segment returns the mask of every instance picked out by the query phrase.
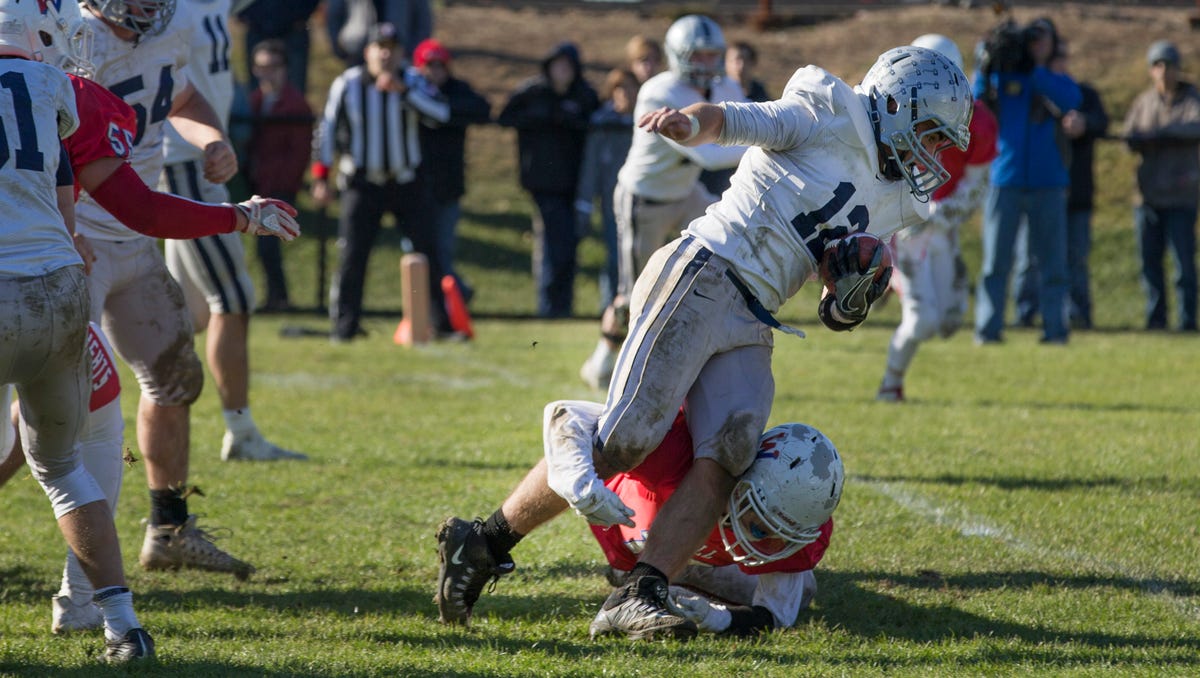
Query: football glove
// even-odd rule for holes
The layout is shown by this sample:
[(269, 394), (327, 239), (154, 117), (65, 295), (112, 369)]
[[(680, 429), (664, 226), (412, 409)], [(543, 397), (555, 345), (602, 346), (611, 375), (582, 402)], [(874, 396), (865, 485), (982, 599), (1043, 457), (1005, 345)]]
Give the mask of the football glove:
[(295, 208), (281, 200), (254, 195), (249, 199), (234, 206), (248, 219), (246, 226), (237, 230), (254, 235), (275, 236), (286, 242), (290, 242), (300, 235), (300, 227), (295, 218), (297, 212)]
[(568, 501), (577, 514), (584, 517), (590, 524), (608, 528), (620, 524), (630, 527), (636, 526), (631, 517), (636, 513), (626, 505), (617, 494), (606, 487), (599, 478), (595, 478), (593, 482), (579, 494)]
[(818, 315), (826, 326), (836, 331), (846, 331), (858, 326), (866, 319), (872, 303), (887, 290), (892, 272), (891, 266), (880, 271), (885, 248), (881, 244), (875, 251), (869, 264), (864, 268), (859, 264), (859, 240), (854, 237), (838, 243), (830, 259), (828, 269), (834, 292), (822, 298), (818, 308)]
[(704, 596), (692, 593), (686, 589), (672, 586), (669, 601), (669, 607), (677, 614), (694, 622), (700, 631), (712, 633), (722, 633), (730, 627), (733, 617), (726, 606), (712, 602)]

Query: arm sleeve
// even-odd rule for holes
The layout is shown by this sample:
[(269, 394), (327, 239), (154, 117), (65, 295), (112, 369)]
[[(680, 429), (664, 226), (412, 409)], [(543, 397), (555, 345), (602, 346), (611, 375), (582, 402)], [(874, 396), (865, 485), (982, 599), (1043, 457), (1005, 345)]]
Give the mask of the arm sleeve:
[(1082, 95), (1078, 84), (1068, 76), (1051, 72), (1044, 67), (1040, 66), (1034, 69), (1031, 78), (1035, 93), (1039, 93), (1045, 96), (1062, 112), (1078, 108), (1082, 101)]
[(124, 225), (140, 233), (158, 238), (189, 239), (210, 235), (233, 232), (236, 225), (235, 207), (228, 205), (214, 205), (196, 202), (177, 196), (151, 190), (128, 164), (123, 163), (90, 194), (98, 203)]
[[(332, 84), (323, 114), (318, 126), (315, 144), (315, 155), (314, 162), (326, 168), (332, 167), (336, 153), (335, 142), (336, 132), (335, 128), (340, 115), (347, 83), (344, 77), (338, 77)], [(319, 176), (315, 170), (313, 175), (325, 179), (324, 171)]]
[(444, 97), (430, 93), (432, 88), (425, 79), (411, 70), (407, 70), (404, 75), (406, 82), (407, 90), (404, 96), (404, 101), (421, 115), (440, 123), (446, 123), (450, 118), (450, 107)]
[(810, 137), (816, 126), (816, 120), (812, 111), (797, 100), (791, 98), (762, 103), (724, 102), (718, 105), (724, 112), (724, 123), (716, 142), (723, 146), (755, 146), (775, 150), (785, 150), (799, 146)]
[(753, 599), (753, 608), (769, 611), (774, 627), (791, 627), (795, 622), (800, 610), (807, 608), (815, 595), (815, 580), (810, 570), (801, 572), (777, 572), (760, 575)]

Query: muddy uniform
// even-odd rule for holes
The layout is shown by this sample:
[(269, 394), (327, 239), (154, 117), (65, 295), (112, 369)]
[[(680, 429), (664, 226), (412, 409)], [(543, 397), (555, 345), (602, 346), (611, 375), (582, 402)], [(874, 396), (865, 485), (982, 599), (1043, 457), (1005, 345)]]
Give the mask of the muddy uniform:
[[(130, 230), (85, 194), (77, 205), (78, 230), (91, 241), (98, 259), (88, 280), (92, 301), (92, 319), (98, 319), (117, 351), (135, 373), (145, 396), (159, 406), (189, 405), (199, 395), (203, 380), (200, 363), (192, 344), (192, 326), (180, 288), (168, 272), (155, 240)], [(163, 124), (175, 98), (190, 82), (186, 66), (190, 53), (191, 28), (198, 20), (183, 3), (162, 33), (133, 42), (121, 40), (98, 18), (88, 12), (83, 13), (95, 36), (93, 55), (97, 70), (95, 79), (129, 104), (136, 111), (137, 127), (130, 163), (146, 185), (155, 185), (161, 173)]]
[(10, 141), (0, 165), (0, 194), (5, 213), (0, 225), (0, 347), (0, 384), (15, 384), (21, 403), (23, 447), (32, 473), (49, 493), (49, 482), (79, 473), (79, 481), (68, 484), (74, 488), (66, 497), (51, 496), (57, 516), (105, 497), (93, 479), (82, 468), (77, 442), (87, 416), (89, 370), (85, 342), (89, 303), (82, 264), (57, 205), (57, 187), (72, 184), (72, 176), (59, 138), (68, 137), (80, 125), (69, 78), (53, 66), (14, 58), (0, 60), (0, 76), (6, 95), (0, 108), (0, 121)]
[(899, 228), (924, 221), (928, 208), (915, 200), (906, 182), (884, 179), (879, 172), (879, 152), (868, 114), (868, 97), (822, 69), (810, 65), (795, 72), (778, 102), (721, 104), (725, 120), (718, 144), (749, 146), (723, 198), (687, 227), (682, 237), (655, 252), (634, 288), (631, 303), (631, 329), (620, 353), (597, 434), (598, 455), (620, 470), (634, 467), (661, 442), (685, 397), (696, 458), (712, 458), (733, 476), (749, 467), (770, 411), (774, 388), (771, 366), (773, 314), (813, 276), (826, 242), (860, 230), (883, 238)]

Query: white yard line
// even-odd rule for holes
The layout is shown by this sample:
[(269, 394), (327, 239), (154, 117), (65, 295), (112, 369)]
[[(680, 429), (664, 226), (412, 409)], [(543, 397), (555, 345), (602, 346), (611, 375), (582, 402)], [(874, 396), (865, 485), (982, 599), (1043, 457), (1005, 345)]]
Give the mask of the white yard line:
[(905, 509), (936, 525), (954, 530), (963, 536), (989, 538), (1003, 543), (1013, 550), (1045, 559), (1065, 559), (1101, 575), (1136, 582), (1143, 593), (1163, 601), (1178, 612), (1193, 620), (1200, 620), (1200, 605), (1175, 595), (1170, 588), (1172, 583), (1158, 578), (1152, 573), (1142, 571), (1119, 562), (1098, 558), (1091, 554), (1071, 549), (1054, 548), (1027, 541), (1015, 535), (1008, 529), (970, 512), (961, 506), (936, 502), (897, 483), (851, 477), (856, 486), (869, 488), (887, 497)]

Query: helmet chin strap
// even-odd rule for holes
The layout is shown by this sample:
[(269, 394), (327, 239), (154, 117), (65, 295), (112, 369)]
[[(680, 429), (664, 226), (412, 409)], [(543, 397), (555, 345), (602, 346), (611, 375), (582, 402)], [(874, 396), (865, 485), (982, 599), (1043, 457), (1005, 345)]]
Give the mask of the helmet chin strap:
[(879, 102), (877, 95), (872, 91), (868, 96), (871, 107), (869, 114), (880, 155), (880, 172), (886, 179), (897, 180), (904, 178), (903, 172), (898, 159), (893, 156), (891, 146), (883, 141), (881, 122), (881, 117), (878, 106)]

